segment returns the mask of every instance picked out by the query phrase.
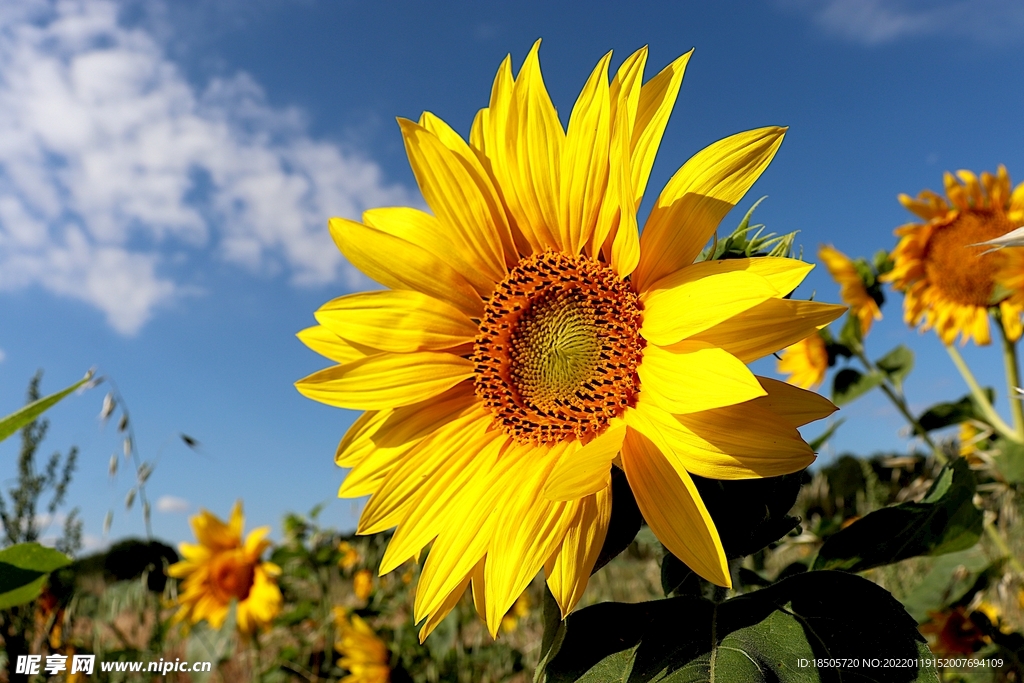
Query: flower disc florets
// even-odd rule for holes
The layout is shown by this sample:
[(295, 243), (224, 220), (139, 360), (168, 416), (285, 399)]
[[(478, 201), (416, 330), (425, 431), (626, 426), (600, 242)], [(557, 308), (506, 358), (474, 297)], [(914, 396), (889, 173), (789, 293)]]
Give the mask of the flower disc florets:
[(554, 442), (573, 437), (589, 439), (604, 431), (610, 420), (634, 405), (639, 386), (637, 371), (645, 344), (639, 334), (642, 309), (637, 295), (609, 266), (588, 257), (547, 251), (522, 260), (496, 287), (486, 305), (473, 350), (475, 392), (507, 432), (519, 441)]

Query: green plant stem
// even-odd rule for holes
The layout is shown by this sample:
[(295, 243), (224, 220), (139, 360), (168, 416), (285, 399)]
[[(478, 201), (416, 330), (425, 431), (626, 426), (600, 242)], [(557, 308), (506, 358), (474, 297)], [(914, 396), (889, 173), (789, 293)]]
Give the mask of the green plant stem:
[(1003, 355), (1006, 372), (1007, 388), (1013, 425), (1020, 441), (1024, 442), (1024, 406), (1020, 400), (1016, 398), (1016, 388), (1021, 386), (1020, 381), (1020, 374), (1017, 354), (1016, 343), (1009, 338), (1003, 325), (1000, 320), (999, 327), (1001, 335)]
[(986, 521), (984, 525), (986, 531), (990, 538), (1002, 554), (1007, 558), (1010, 565), (1019, 576), (1024, 576), (1024, 565), (1016, 558), (995, 526), (993, 522)]
[(887, 375), (879, 370), (871, 360), (867, 357), (862, 348), (858, 348), (853, 351), (869, 372), (877, 374), (883, 378), (880, 387), (893, 404), (909, 423), (916, 435), (920, 436), (927, 446), (931, 449), (934, 456), (940, 464), (945, 465), (948, 460), (946, 456), (930, 436), (910, 410), (905, 398), (900, 390), (896, 386), (892, 385)]
[(968, 386), (972, 396), (991, 426), (1003, 436), (1017, 443), (1024, 443), (1024, 439), (1008, 425), (1003, 420), (995, 410), (957, 349), (952, 345), (945, 345), (946, 349), (965, 382)]

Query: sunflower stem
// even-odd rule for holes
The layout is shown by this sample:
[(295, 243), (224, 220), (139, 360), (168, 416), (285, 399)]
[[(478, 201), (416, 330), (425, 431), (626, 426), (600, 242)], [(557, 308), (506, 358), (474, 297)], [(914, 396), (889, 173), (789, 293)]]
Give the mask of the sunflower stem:
[(935, 458), (940, 464), (944, 465), (949, 461), (940, 447), (930, 436), (910, 410), (902, 391), (892, 384), (888, 376), (879, 370), (875, 364), (866, 356), (862, 347), (853, 349), (855, 354), (869, 372), (882, 376), (882, 382), (879, 386), (885, 394), (908, 422), (916, 435), (920, 437), (931, 450)]
[(1024, 439), (1008, 425), (1003, 420), (993, 407), (987, 396), (980, 386), (959, 352), (953, 345), (944, 345), (947, 351), (970, 390), (972, 396), (991, 426), (1004, 437), (1016, 443), (1024, 443)]
[(1010, 565), (1019, 576), (1024, 576), (1024, 565), (1017, 559), (996, 527), (993, 521), (986, 520), (984, 524), (986, 532), (998, 549), (1007, 559)]
[(1016, 342), (1010, 339), (1001, 320), (999, 326), (1001, 335), (1003, 355), (1006, 372), (1007, 387), (1013, 425), (1019, 441), (1024, 442), (1024, 405), (1015, 396), (1016, 390), (1020, 385), (1020, 374), (1017, 353)]

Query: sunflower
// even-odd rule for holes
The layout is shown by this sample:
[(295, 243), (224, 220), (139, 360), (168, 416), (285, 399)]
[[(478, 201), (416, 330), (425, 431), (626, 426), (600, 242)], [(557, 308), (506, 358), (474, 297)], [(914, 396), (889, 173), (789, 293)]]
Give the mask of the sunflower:
[(1011, 255), (1016, 249), (988, 249), (980, 244), (1011, 232), (1024, 221), (1024, 183), (1013, 190), (1005, 167), (1000, 166), (996, 175), (982, 173), (980, 179), (970, 171), (960, 170), (955, 177), (947, 172), (944, 177), (946, 198), (926, 189), (915, 199), (903, 194), (899, 197), (901, 204), (927, 222), (906, 224), (894, 232), (901, 239), (893, 253), (894, 269), (882, 278), (905, 293), (904, 316), (907, 323), (925, 330), (934, 328), (944, 344), (952, 344), (959, 334), (962, 345), (972, 339), (981, 346), (990, 343), (989, 309), (997, 306), (1006, 336), (1015, 341), (1021, 336), (1021, 313), (1024, 308), (1024, 279), (1019, 272), (1019, 258)]
[(366, 535), (397, 527), (380, 566), (383, 575), (432, 545), (417, 583), (414, 611), (424, 639), (471, 585), (476, 606), (494, 637), (504, 616), (541, 568), (564, 616), (580, 599), (605, 537), (611, 512), (610, 473), (613, 464), (624, 470), (644, 517), (666, 547), (703, 577), (726, 587), (731, 581), (721, 540), (689, 474), (726, 479), (772, 476), (804, 469), (815, 457), (796, 427), (828, 415), (835, 406), (815, 394), (752, 374), (745, 364), (795, 342), (840, 315), (845, 307), (785, 299), (813, 266), (787, 258), (753, 258), (693, 263), (724, 217), (772, 160), (785, 131), (775, 126), (741, 133), (712, 144), (689, 160), (661, 192), (640, 236), (636, 216), (689, 53), (643, 84), (646, 48), (629, 56), (609, 83), (610, 52), (594, 68), (563, 129), (542, 81), (537, 41), (515, 78), (507, 57), (499, 68), (488, 105), (475, 117), (468, 143), (434, 114), (399, 122), (414, 175), (433, 215), (411, 208), (373, 209), (361, 221), (330, 219), (330, 233), (349, 262), (389, 289), (339, 297), (316, 311), (319, 325), (298, 333), (301, 341), (338, 364), (296, 382), (304, 396), (338, 407), (365, 410), (338, 445), (336, 463), (350, 470), (338, 494), (345, 497), (370, 496), (356, 531)]
[(829, 361), (827, 348), (824, 338), (816, 331), (804, 339), (786, 348), (781, 352), (777, 367), (778, 372), (789, 376), (788, 382), (804, 389), (809, 389), (820, 385), (823, 381), (829, 366)]
[(349, 675), (341, 679), (341, 683), (390, 683), (389, 652), (385, 644), (365, 621), (355, 614), (348, 615), (344, 608), (336, 607), (334, 611), (335, 626), (338, 632), (338, 639), (334, 646), (341, 655), (338, 665), (349, 671)]
[(255, 528), (242, 542), (244, 520), (240, 501), (235, 504), (227, 524), (204, 509), (189, 520), (199, 544), (181, 543), (179, 547), (183, 560), (168, 567), (167, 575), (183, 579), (178, 596), (179, 610), (174, 617), (175, 621), (187, 620), (193, 624), (205, 619), (214, 629), (220, 629), (226, 619), (232, 601), (237, 601), (236, 621), (239, 632), (252, 635), (257, 629), (267, 627), (281, 609), (282, 596), (275, 580), (281, 571), (277, 565), (259, 560), (271, 543), (265, 539), (270, 527)]
[(866, 336), (875, 320), (882, 320), (882, 315), (878, 304), (868, 291), (853, 262), (844, 254), (831, 246), (824, 246), (819, 247), (819, 257), (824, 263), (832, 276), (840, 286), (840, 297), (850, 308), (850, 313), (858, 319), (862, 336)]

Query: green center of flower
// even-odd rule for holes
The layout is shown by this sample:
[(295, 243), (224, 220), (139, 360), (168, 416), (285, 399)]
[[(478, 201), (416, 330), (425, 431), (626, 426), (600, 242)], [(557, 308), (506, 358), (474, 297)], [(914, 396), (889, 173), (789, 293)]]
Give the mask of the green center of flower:
[(556, 252), (545, 252), (522, 260), (496, 288), (486, 306), (474, 348), (476, 392), (508, 434), (521, 441), (554, 442), (571, 437), (592, 438), (606, 429), (609, 421), (634, 404), (640, 384), (636, 373), (644, 343), (638, 332), (641, 320), (640, 303), (628, 283), (620, 280), (608, 266), (585, 256), (573, 257)]

